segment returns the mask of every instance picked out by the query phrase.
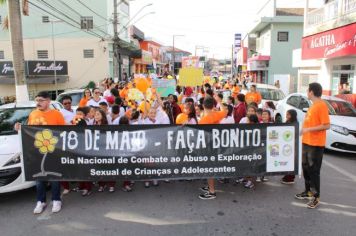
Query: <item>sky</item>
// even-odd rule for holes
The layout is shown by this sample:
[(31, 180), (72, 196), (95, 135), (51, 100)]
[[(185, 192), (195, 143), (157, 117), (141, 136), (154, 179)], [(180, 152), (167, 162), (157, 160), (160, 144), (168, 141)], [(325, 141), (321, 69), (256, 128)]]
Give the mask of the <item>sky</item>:
[[(208, 56), (221, 59), (231, 58), (231, 48), (234, 41), (234, 33), (241, 33), (243, 38), (256, 22), (256, 13), (263, 7), (266, 2), (273, 2), (269, 0), (134, 0), (130, 2), (130, 13), (131, 17), (140, 12), (132, 21), (137, 27), (145, 33), (145, 37), (150, 37), (165, 45), (172, 47), (173, 35), (185, 35), (175, 37), (175, 46), (181, 49), (189, 51), (194, 55), (196, 46), (201, 46), (208, 50)], [(277, 7), (289, 7), (291, 6), (304, 7), (306, 0), (277, 0)], [(198, 49), (197, 53), (199, 56), (203, 53), (203, 49)], [(151, 2), (153, 6), (144, 7)], [(145, 15), (150, 12), (156, 12), (152, 14)], [(323, 0), (310, 0), (318, 2)]]

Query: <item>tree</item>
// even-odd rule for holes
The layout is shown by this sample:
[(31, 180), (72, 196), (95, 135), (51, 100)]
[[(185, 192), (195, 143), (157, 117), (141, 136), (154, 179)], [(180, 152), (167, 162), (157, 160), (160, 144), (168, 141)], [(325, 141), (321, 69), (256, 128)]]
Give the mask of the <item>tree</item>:
[[(0, 6), (7, 2), (8, 8), (8, 26), (10, 33), (11, 44), (12, 48), (13, 60), (14, 73), (15, 77), (16, 99), (18, 101), (28, 101), (29, 99), (28, 90), (26, 82), (25, 71), (23, 41), (22, 29), (21, 12), (20, 0), (13, 0), (9, 1), (5, 0), (0, 0)], [(25, 8), (28, 0), (24, 0), (23, 5), (24, 5), (23, 12), (25, 15), (29, 12)]]

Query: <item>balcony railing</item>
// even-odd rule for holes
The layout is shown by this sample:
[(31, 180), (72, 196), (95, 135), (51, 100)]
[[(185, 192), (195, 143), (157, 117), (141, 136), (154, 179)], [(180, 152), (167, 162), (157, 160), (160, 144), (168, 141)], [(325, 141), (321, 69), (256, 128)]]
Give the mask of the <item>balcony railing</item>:
[(352, 13), (352, 12), (356, 12), (356, 0), (345, 0), (344, 3), (344, 8), (343, 10), (345, 14)]
[(335, 0), (326, 4), (321, 8), (313, 10), (309, 12), (308, 13), (307, 22), (306, 26), (308, 27), (312, 27), (325, 24), (325, 23), (350, 14), (356, 13), (356, 0)]

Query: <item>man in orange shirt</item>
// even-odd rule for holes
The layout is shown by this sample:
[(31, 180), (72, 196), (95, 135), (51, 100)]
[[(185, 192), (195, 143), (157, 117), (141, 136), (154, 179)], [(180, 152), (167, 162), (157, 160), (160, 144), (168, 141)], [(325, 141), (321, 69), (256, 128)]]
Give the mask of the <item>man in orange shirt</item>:
[(305, 182), (305, 191), (295, 195), (295, 198), (302, 200), (311, 198), (310, 202), (307, 205), (308, 208), (313, 209), (319, 205), (320, 201), (320, 172), (326, 140), (326, 132), (330, 127), (329, 111), (325, 102), (321, 99), (322, 91), (322, 86), (318, 83), (310, 83), (307, 91), (308, 99), (312, 101), (312, 105), (309, 109), (306, 115), (301, 132), (302, 138), (302, 165)]
[[(36, 109), (30, 113), (28, 121), (28, 125), (65, 125), (65, 121), (63, 115), (58, 111), (54, 109), (50, 109), (50, 102), (51, 104), (50, 95), (46, 92), (39, 92), (35, 99), (36, 103)], [(34, 210), (34, 214), (38, 214), (42, 213), (46, 206), (46, 185), (44, 181), (36, 181), (37, 202), (36, 206)], [(52, 198), (53, 204), (52, 208), (52, 212), (55, 213), (60, 212), (62, 204), (60, 196), (60, 183), (57, 181), (51, 181)], [(18, 130), (21, 128), (19, 123), (15, 124), (15, 129)]]
[[(199, 124), (219, 124), (221, 120), (225, 117), (226, 117), (227, 112), (225, 111), (214, 111), (214, 99), (210, 96), (206, 96), (203, 102), (204, 112), (204, 116), (200, 119)], [(201, 190), (205, 193), (200, 195), (199, 194), (199, 198), (205, 200), (215, 199), (216, 198), (215, 187), (215, 182), (214, 178), (209, 178), (208, 181), (208, 186), (206, 187), (202, 187)]]
[(258, 104), (260, 104), (262, 100), (261, 94), (256, 90), (256, 85), (251, 85), (250, 92), (248, 92), (245, 96), (246, 103), (249, 104), (252, 102), (254, 102)]

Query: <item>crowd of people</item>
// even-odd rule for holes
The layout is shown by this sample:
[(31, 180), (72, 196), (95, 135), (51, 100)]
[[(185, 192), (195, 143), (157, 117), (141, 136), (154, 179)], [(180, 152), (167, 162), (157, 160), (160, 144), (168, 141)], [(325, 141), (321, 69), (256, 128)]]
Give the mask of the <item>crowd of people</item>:
[[(144, 95), (142, 101), (131, 100), (128, 94), (128, 89), (138, 87), (134, 79), (123, 84), (118, 84), (111, 80), (107, 79), (102, 83), (102, 88), (86, 89), (77, 109), (72, 108), (72, 97), (64, 96), (61, 101), (64, 107), (57, 116), (63, 118), (55, 119), (45, 116), (46, 124), (57, 125), (78, 125), (82, 126), (93, 125), (146, 125), (175, 124), (179, 125), (222, 124), (247, 124), (274, 123), (273, 115), (275, 108), (273, 102), (262, 103), (262, 98), (255, 85), (251, 85), (248, 91), (241, 92), (247, 87), (233, 80), (223, 84), (217, 83), (213, 84), (205, 83), (196, 87), (176, 87), (176, 92), (166, 97), (162, 97), (155, 90), (151, 88), (151, 97), (146, 97), (146, 92), (142, 91)], [(64, 189), (63, 194), (67, 194), (72, 191), (80, 192), (83, 197), (92, 194), (95, 184), (91, 182), (82, 182), (78, 183), (60, 182)], [(219, 179), (218, 182), (225, 183), (232, 181), (241, 184), (248, 189), (254, 189), (258, 183), (269, 181), (265, 176), (249, 177), (233, 179)], [(216, 199), (215, 184), (215, 179), (211, 178), (207, 180), (208, 184), (200, 189), (204, 192), (199, 195), (199, 199)], [(45, 207), (45, 193), (43, 193), (43, 182), (38, 182), (37, 187), (38, 191), (37, 198), (37, 203), (34, 213), (38, 214), (42, 212)], [(52, 183), (52, 199), (54, 203), (52, 211), (57, 213), (61, 207), (58, 183), (54, 188)], [(97, 182), (97, 192), (109, 191), (114, 193), (117, 182)], [(44, 92), (36, 96), (37, 109), (41, 110), (50, 108), (45, 108), (49, 95)], [(288, 110), (286, 119), (288, 123), (297, 122), (297, 114), (295, 110)], [(134, 182), (125, 180), (122, 184), (122, 190), (128, 192), (133, 190)], [(294, 175), (287, 175), (280, 180), (284, 184), (294, 184)], [(157, 187), (160, 183), (156, 180), (149, 180), (144, 182), (144, 186), (148, 188), (152, 184)], [(30, 114), (29, 125), (40, 125), (45, 123), (40, 123)], [(310, 195), (310, 180), (308, 189), (296, 198), (300, 199)], [(226, 97), (219, 92), (221, 88), (231, 91), (231, 96)], [(315, 198), (320, 197), (315, 194)]]

